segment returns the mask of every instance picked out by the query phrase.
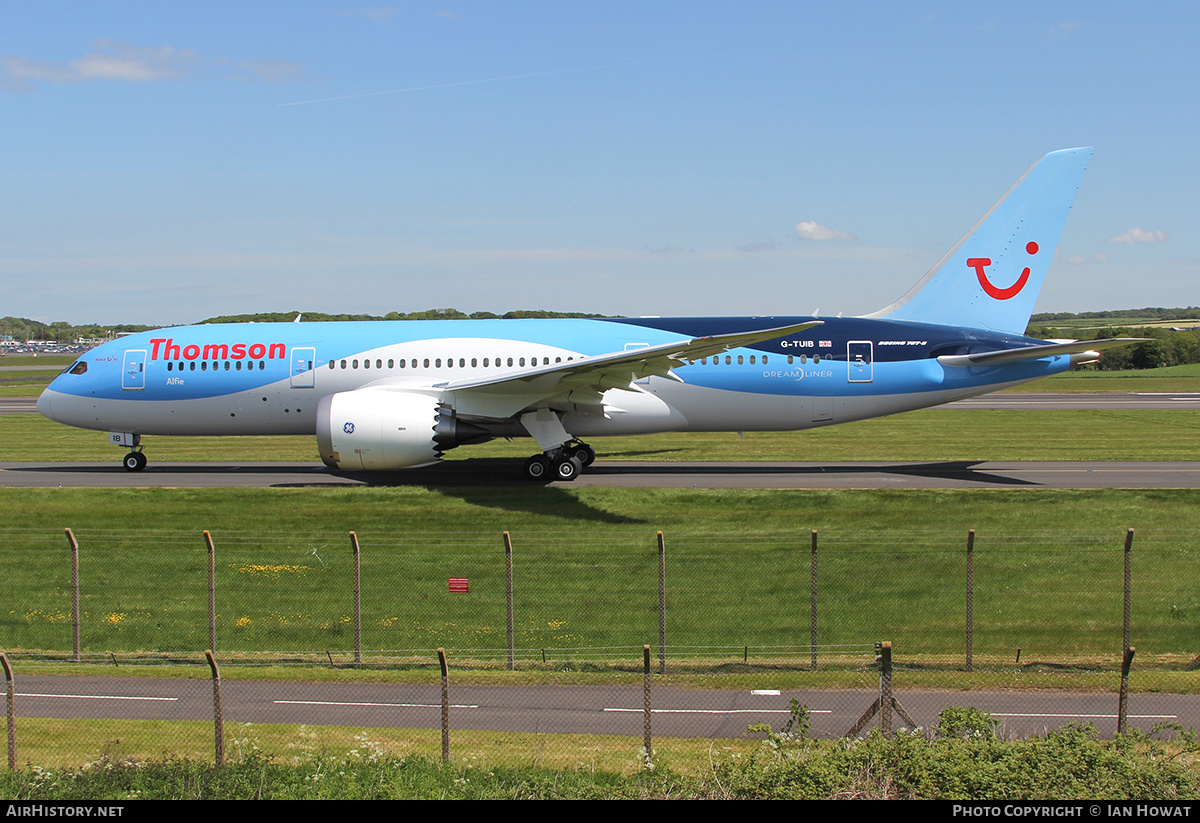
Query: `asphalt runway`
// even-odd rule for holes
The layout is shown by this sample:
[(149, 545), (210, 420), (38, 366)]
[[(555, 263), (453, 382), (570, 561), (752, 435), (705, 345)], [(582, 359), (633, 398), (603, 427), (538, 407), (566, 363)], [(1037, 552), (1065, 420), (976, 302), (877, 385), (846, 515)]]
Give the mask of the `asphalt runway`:
[[(370, 683), (313, 683), (222, 680), (222, 709), (226, 723), (334, 725), (341, 726), (439, 729), (441, 703), (440, 684)], [(529, 685), (511, 686), (455, 685), (451, 674), (450, 728), (534, 733), (627, 735), (639, 741), (643, 734), (644, 695), (641, 683), (586, 686)], [(655, 685), (652, 690), (652, 726), (654, 735), (674, 737), (742, 738), (749, 724), (765, 720), (778, 730), (788, 718), (791, 698), (810, 708), (813, 737), (842, 738), (878, 697), (877, 689), (813, 690), (680, 689)], [(212, 686), (202, 679), (46, 676), (20, 676), (15, 701), (17, 717), (100, 718), (176, 721), (212, 719)], [(1000, 718), (1003, 736), (1029, 736), (1072, 723), (1092, 723), (1103, 738), (1115, 736), (1118, 704), (1116, 694), (1048, 691), (998, 692), (910, 691), (898, 688), (894, 696), (919, 726), (933, 726), (944, 707), (969, 705)], [(1134, 694), (1129, 697), (1128, 725), (1148, 732), (1155, 723), (1169, 722), (1192, 728), (1200, 724), (1200, 702), (1195, 695)], [(894, 717), (895, 726), (906, 725), (898, 715)]]
[[(1112, 488), (1200, 488), (1200, 461), (1150, 462), (943, 462), (921, 463), (709, 463), (600, 461), (585, 471), (571, 487), (747, 489), (956, 489), (1025, 488), (1088, 489)], [(143, 472), (127, 472), (115, 461), (99, 463), (0, 463), (0, 487), (139, 488), (287, 488), (340, 486), (404, 486), (434, 488), (522, 486), (533, 490), (540, 487), (521, 479), (521, 460), (480, 458), (401, 472), (359, 473), (334, 472), (317, 463), (151, 463)]]

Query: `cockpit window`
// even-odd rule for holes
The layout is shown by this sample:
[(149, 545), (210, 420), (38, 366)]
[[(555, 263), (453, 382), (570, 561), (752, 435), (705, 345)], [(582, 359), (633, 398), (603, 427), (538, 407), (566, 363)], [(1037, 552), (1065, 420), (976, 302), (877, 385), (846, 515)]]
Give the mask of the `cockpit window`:
[(87, 361), (79, 360), (64, 372), (74, 375), (81, 375), (87, 372)]

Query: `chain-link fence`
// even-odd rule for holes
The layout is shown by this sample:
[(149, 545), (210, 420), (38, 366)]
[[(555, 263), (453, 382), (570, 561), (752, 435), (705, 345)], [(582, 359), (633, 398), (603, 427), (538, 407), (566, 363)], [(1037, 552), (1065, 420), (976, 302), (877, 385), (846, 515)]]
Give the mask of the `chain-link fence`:
[[(1079, 719), (1115, 733), (1125, 651), (1133, 647), (1133, 696), (1124, 707), (1131, 726), (1196, 725), (1193, 678), (1200, 611), (1189, 533), (1154, 529), (1125, 533), (1068, 531), (980, 534), (925, 530), (842, 533), (647, 533), (617, 528), (586, 533), (214, 534), (177, 531), (2, 533), (7, 571), (0, 641), (22, 684), (57, 662), (88, 664), (122, 688), (197, 690), (197, 681), (111, 679), (149, 664), (203, 667), (203, 649), (213, 649), (222, 667), (299, 664), (305, 683), (226, 681), (226, 689), (256, 693), (224, 707), (233, 723), (249, 723), (284, 751), (347, 728), (392, 729), (371, 745), (438, 751), (438, 649), (445, 649), (452, 692), (448, 716), (467, 746), (490, 750), (497, 735), (527, 735), (544, 748), (546, 735), (605, 741), (590, 748), (629, 757), (641, 737), (643, 649), (649, 647), (651, 675), (684, 677), (676, 694), (661, 681), (652, 714), (661, 737), (743, 739), (750, 723), (785, 724), (793, 700), (810, 708), (813, 735), (845, 736), (880, 692), (876, 640), (895, 642), (899, 704), (918, 725), (933, 725), (940, 705), (974, 704), (1003, 718), (1013, 734)], [(124, 699), (86, 681), (78, 687), (97, 696), (58, 697), (75, 689), (78, 667), (38, 689), (17, 688), (18, 714), (70, 730), (61, 738), (102, 753), (109, 738), (130, 747), (143, 731), (107, 731), (117, 723), (172, 724), (168, 733), (188, 742), (178, 753), (161, 741), (152, 753), (217, 754), (194, 709), (185, 714), (119, 716), (112, 704), (167, 710), (180, 700)], [(320, 683), (319, 671), (378, 670), (372, 678)], [(753, 690), (742, 676), (768, 680), (777, 672), (794, 688)], [(1153, 697), (1135, 686), (1142, 673), (1154, 673)], [(70, 703), (94, 707), (85, 716), (52, 709)], [(32, 749), (49, 758), (54, 735)], [(905, 689), (905, 674), (920, 675), (921, 688)], [(1040, 690), (1014, 698), (1011, 686)], [(946, 697), (946, 690), (972, 689), (971, 695)]]

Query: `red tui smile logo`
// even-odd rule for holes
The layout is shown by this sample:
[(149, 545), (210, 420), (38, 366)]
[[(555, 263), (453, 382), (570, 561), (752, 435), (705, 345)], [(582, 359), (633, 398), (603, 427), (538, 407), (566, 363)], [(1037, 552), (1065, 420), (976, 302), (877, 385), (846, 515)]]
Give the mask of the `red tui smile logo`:
[[(966, 261), (968, 266), (975, 269), (980, 285), (988, 295), (997, 300), (1006, 300), (1012, 298), (1022, 290), (1029, 278), (1031, 271), (1029, 267), (1025, 267), (1020, 276), (1014, 284), (1006, 288), (999, 288), (990, 281), (984, 269), (992, 263), (991, 258), (971, 258)], [(1036, 242), (1030, 241), (1026, 246), (1027, 253), (1034, 256), (1040, 248)]]

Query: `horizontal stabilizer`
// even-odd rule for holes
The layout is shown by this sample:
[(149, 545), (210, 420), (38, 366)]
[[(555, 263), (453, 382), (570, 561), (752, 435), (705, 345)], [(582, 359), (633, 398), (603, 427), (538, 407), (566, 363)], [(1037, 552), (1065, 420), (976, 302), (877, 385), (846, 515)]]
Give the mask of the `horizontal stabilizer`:
[(1113, 338), (1107, 339), (1037, 345), (1026, 347), (960, 355), (944, 355), (937, 358), (938, 362), (945, 366), (971, 367), (975, 366), (998, 365), (1037, 359), (1049, 356), (1090, 352), (1098, 352), (1104, 349), (1144, 342), (1148, 338)]

